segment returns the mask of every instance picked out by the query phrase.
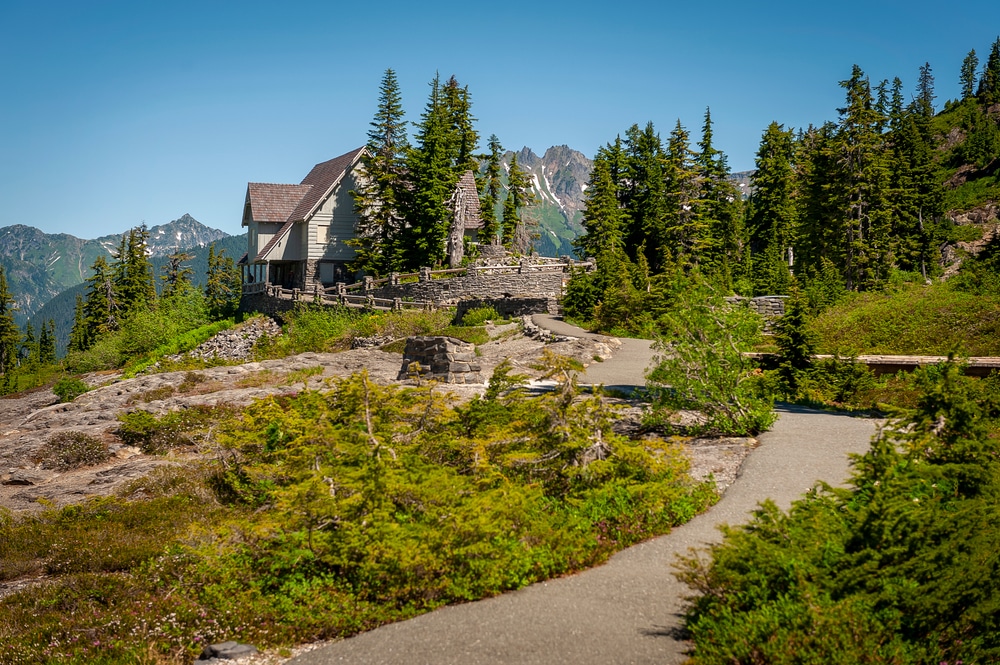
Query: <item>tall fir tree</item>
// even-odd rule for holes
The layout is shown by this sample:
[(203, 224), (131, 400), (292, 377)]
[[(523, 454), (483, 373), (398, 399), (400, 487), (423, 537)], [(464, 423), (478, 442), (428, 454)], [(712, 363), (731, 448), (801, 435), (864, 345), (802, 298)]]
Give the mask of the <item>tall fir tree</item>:
[(840, 120), (835, 141), (837, 156), (836, 186), (840, 196), (841, 255), (844, 274), (849, 289), (864, 289), (872, 287), (887, 277), (890, 255), (888, 250), (889, 218), (886, 199), (887, 183), (886, 161), (882, 137), (877, 128), (883, 121), (874, 107), (869, 81), (860, 68), (855, 64), (850, 79), (840, 82), (846, 93), (846, 106), (840, 109)]
[(516, 247), (516, 242), (520, 236), (523, 241), (521, 211), (530, 201), (530, 183), (526, 174), (518, 164), (516, 152), (511, 157), (507, 173), (507, 192), (503, 202), (502, 237), (504, 246), (519, 251), (525, 251), (524, 246)]
[(89, 349), (101, 335), (118, 330), (121, 319), (121, 310), (115, 285), (113, 271), (103, 256), (99, 256), (91, 267), (92, 274), (85, 282), (87, 286), (87, 294), (83, 309), (84, 321), (81, 350)]
[(169, 298), (183, 296), (190, 293), (193, 289), (191, 278), (194, 269), (184, 263), (194, 258), (189, 253), (178, 250), (167, 256), (167, 261), (162, 268), (163, 273), (160, 278), (163, 283), (161, 298)]
[(378, 105), (368, 133), (367, 150), (362, 159), (365, 174), (353, 193), (358, 219), (356, 238), (349, 243), (355, 247), (356, 255), (352, 268), (369, 274), (380, 275), (400, 268), (403, 260), (401, 238), (404, 226), (404, 206), (406, 194), (406, 157), (409, 147), (401, 95), (395, 72), (391, 68), (386, 70), (380, 85)]
[(489, 152), (485, 157), (485, 168), (481, 176), (479, 187), (481, 191), (481, 217), (483, 222), (480, 242), (487, 244), (493, 244), (499, 241), (500, 224), (496, 214), (503, 188), (502, 177), (502, 159), (504, 150), (496, 134), (490, 136), (488, 143)]
[(961, 68), (960, 79), (963, 100), (971, 98), (975, 95), (979, 61), (975, 49), (972, 49), (966, 56), (963, 61)]
[(666, 241), (661, 248), (663, 255), (658, 264), (664, 266), (674, 263), (682, 268), (696, 267), (700, 262), (703, 252), (711, 242), (707, 222), (698, 216), (695, 209), (698, 192), (698, 178), (690, 147), (688, 132), (678, 120), (670, 135), (666, 153), (666, 213), (664, 235)]
[(762, 136), (756, 159), (756, 169), (751, 178), (751, 194), (747, 203), (746, 221), (752, 258), (754, 295), (785, 294), (790, 283), (787, 255), (795, 243), (795, 232), (797, 220), (795, 198), (794, 143), (793, 132), (773, 121)]
[(936, 96), (934, 92), (934, 79), (929, 61), (925, 63), (919, 70), (917, 95), (915, 101), (920, 112), (929, 118), (934, 115), (934, 100)]
[(978, 88), (978, 95), (981, 101), (985, 106), (989, 107), (1000, 102), (1000, 37), (998, 37), (992, 46), (990, 54), (984, 67)]
[(585, 193), (585, 204), (582, 224), (585, 232), (573, 242), (578, 255), (595, 258), (600, 262), (602, 257), (619, 256), (623, 255), (625, 248), (625, 227), (627, 219), (621, 204), (619, 190), (619, 182), (615, 177), (612, 167), (614, 148), (611, 144), (599, 149), (594, 159), (589, 181)]
[(56, 344), (55, 323), (54, 319), (50, 319), (41, 323), (38, 346), (38, 358), (40, 364), (53, 364), (56, 360)]
[(77, 294), (75, 304), (73, 325), (70, 332), (67, 347), (67, 351), (84, 351), (87, 347), (87, 340), (88, 338), (84, 299), (82, 295)]
[(17, 364), (17, 356), (18, 346), (21, 336), (14, 319), (14, 312), (17, 311), (16, 303), (9, 289), (4, 267), (0, 265), (0, 372), (5, 378), (5, 386), (9, 388), (12, 384), (11, 375)]
[(454, 144), (453, 149), (453, 162), (455, 171), (460, 175), (466, 171), (478, 171), (478, 164), (474, 156), (478, 148), (479, 135), (474, 127), (475, 119), (471, 114), (471, 97), (468, 90), (468, 86), (461, 86), (454, 75), (444, 85), (443, 96), (449, 120), (450, 130)]
[(210, 316), (217, 319), (233, 316), (238, 308), (241, 295), (241, 278), (232, 258), (225, 255), (224, 249), (216, 253), (214, 242), (209, 246), (208, 265), (206, 276), (205, 297), (206, 303)]
[(25, 325), (25, 330), (18, 349), (18, 357), (22, 363), (28, 362), (37, 364), (38, 358), (38, 341), (35, 336), (34, 327), (29, 320)]
[(662, 141), (652, 122), (648, 122), (641, 130), (637, 124), (628, 129), (623, 143), (624, 159), (624, 172), (621, 181), (622, 196), (628, 220), (625, 245), (632, 260), (637, 261), (640, 253), (644, 254), (645, 260), (654, 272), (661, 268), (665, 249), (673, 242), (668, 233), (669, 206), (666, 173), (667, 164)]
[(711, 241), (706, 248), (706, 271), (727, 293), (733, 289), (735, 277), (741, 274), (740, 266), (743, 256), (743, 247), (745, 243), (740, 194), (730, 180), (730, 171), (726, 155), (713, 146), (713, 129), (710, 109), (706, 108), (701, 139), (696, 162), (699, 184), (699, 197), (697, 213), (706, 223)]
[(148, 256), (148, 246), (149, 232), (144, 224), (133, 228), (123, 235), (112, 269), (112, 277), (114, 293), (113, 301), (117, 303), (119, 321), (123, 321), (137, 312), (148, 309), (155, 303), (156, 293), (153, 268)]
[(407, 154), (407, 186), (406, 225), (403, 232), (403, 264), (408, 269), (439, 264), (445, 259), (446, 239), (452, 220), (448, 202), (462, 173), (468, 166), (464, 152), (470, 145), (475, 149), (473, 138), (467, 132), (467, 125), (471, 125), (469, 98), (467, 91), (452, 78), (444, 90), (437, 74), (430, 85), (431, 91), (427, 104), (416, 127), (415, 145)]

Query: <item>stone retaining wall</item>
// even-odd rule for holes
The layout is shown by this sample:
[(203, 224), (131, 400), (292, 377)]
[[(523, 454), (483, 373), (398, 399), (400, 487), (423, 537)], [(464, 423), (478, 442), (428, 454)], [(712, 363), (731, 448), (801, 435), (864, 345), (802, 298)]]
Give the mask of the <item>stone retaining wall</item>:
[(481, 368), (475, 357), (475, 345), (451, 337), (422, 336), (407, 338), (402, 367), (397, 380), (417, 378), (440, 381), (448, 383), (483, 383), (480, 374)]
[(256, 293), (252, 294), (242, 294), (238, 311), (245, 313), (252, 313), (257, 312), (280, 320), (283, 314), (294, 309), (296, 305), (296, 301), (270, 296), (265, 293)]
[(563, 292), (564, 279), (568, 279), (569, 274), (560, 271), (492, 275), (486, 274), (474, 274), (443, 279), (432, 279), (395, 285), (387, 285), (368, 291), (373, 297), (389, 299), (399, 298), (406, 300), (438, 303), (440, 305), (457, 305), (460, 299), (467, 298), (494, 299), (522, 296), (552, 300), (552, 308)]
[(457, 303), (455, 319), (460, 322), (468, 311), (481, 308), (492, 307), (502, 319), (507, 319), (525, 316), (533, 314), (558, 314), (558, 301), (554, 298), (524, 297), (513, 297), (509, 298), (474, 298), (461, 300)]
[(739, 296), (726, 297), (726, 301), (732, 303), (744, 303), (751, 309), (767, 319), (777, 318), (783, 316), (785, 311), (785, 301), (789, 296), (780, 296), (770, 295), (751, 298)]

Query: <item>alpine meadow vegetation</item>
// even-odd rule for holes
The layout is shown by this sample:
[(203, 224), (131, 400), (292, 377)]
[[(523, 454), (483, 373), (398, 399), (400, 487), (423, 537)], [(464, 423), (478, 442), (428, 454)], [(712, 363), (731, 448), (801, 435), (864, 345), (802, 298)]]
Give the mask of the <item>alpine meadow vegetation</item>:
[(1000, 626), (997, 622), (998, 566), (994, 540), (1000, 482), (997, 378), (979, 381), (961, 376), (958, 362), (917, 371), (920, 395), (913, 409), (899, 410), (873, 442), (869, 452), (854, 459), (851, 485), (844, 490), (821, 484), (785, 512), (766, 501), (746, 526), (726, 528), (724, 542), (711, 548), (707, 558), (688, 558), (679, 576), (697, 592), (686, 613), (686, 628), (695, 644), (691, 663), (991, 663), (1000, 658)]
[[(551, 394), (533, 398), (520, 390), (522, 380), (503, 364), (494, 374), (485, 394), (463, 405), (453, 403), (433, 384), (410, 388), (376, 385), (363, 374), (331, 381), (327, 389), (259, 401), (244, 409), (207, 411), (194, 420), (133, 412), (122, 419), (122, 437), (153, 452), (184, 439), (210, 455), (203, 466), (169, 467), (135, 482), (119, 495), (25, 517), (0, 511), (0, 575), (4, 580), (44, 569), (49, 581), (0, 600), (0, 653), (5, 663), (126, 662), (157, 657), (166, 662), (189, 662), (204, 644), (234, 637), (263, 647), (345, 636), (449, 603), (481, 598), (599, 563), (619, 549), (669, 530), (711, 505), (717, 496), (711, 483), (695, 483), (687, 476), (687, 460), (676, 443), (656, 440), (633, 441), (613, 433), (608, 411), (598, 396), (578, 396), (569, 367), (550, 360), (563, 385)], [(201, 436), (207, 426), (218, 436)]]

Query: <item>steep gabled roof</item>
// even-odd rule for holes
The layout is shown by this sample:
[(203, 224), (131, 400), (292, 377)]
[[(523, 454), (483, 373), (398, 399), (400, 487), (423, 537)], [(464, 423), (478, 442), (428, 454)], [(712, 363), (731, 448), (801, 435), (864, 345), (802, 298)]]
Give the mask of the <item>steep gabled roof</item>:
[(355, 150), (325, 162), (315, 165), (308, 175), (303, 179), (301, 185), (311, 185), (310, 191), (299, 201), (297, 206), (288, 218), (288, 221), (298, 221), (308, 218), (328, 196), (359, 157), (364, 150), (364, 146)]
[(285, 237), (296, 222), (305, 220), (312, 216), (324, 200), (328, 197), (359, 158), (365, 148), (361, 147), (338, 157), (316, 165), (304, 179), (300, 185), (287, 185), (278, 187), (301, 188), (302, 195), (284, 220), (283, 226), (259, 252), (254, 261), (263, 261), (281, 239)]
[(311, 189), (310, 185), (299, 185), (264, 183), (248, 183), (246, 202), (250, 206), (253, 221), (262, 222), (284, 223), (289, 217), (303, 198)]
[(473, 172), (470, 170), (464, 173), (457, 183), (456, 188), (463, 190), (463, 195), (464, 210), (458, 211), (461, 215), (465, 229), (480, 229), (483, 225), (478, 189)]

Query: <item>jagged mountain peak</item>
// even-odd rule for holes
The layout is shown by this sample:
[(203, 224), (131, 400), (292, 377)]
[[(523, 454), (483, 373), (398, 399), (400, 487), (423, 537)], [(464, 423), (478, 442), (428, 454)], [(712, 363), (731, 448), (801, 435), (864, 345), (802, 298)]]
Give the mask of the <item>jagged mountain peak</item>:
[[(98, 256), (105, 256), (109, 261), (119, 245), (122, 233), (106, 235), (92, 240), (81, 239), (65, 233), (48, 234), (34, 227), (19, 224), (0, 228), (0, 261), (4, 266), (10, 288), (19, 309), (17, 316), (19, 323), (29, 318), (46, 302), (57, 294), (84, 281), (89, 275), (91, 266)], [(151, 256), (163, 256), (180, 249), (198, 248), (229, 237), (226, 233), (203, 225), (186, 212), (178, 219), (151, 228), (148, 249)]]

